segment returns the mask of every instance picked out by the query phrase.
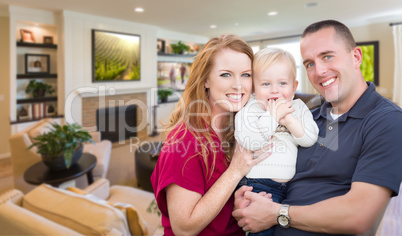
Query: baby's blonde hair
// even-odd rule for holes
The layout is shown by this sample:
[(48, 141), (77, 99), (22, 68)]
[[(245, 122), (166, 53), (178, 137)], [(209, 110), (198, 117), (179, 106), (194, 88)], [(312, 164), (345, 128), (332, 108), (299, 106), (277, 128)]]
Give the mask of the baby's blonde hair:
[(292, 72), (294, 80), (296, 79), (296, 65), (294, 57), (287, 51), (280, 48), (269, 47), (261, 50), (256, 53), (254, 57), (253, 68), (253, 73), (259, 73), (266, 70), (277, 62), (281, 57), (288, 59), (292, 66)]

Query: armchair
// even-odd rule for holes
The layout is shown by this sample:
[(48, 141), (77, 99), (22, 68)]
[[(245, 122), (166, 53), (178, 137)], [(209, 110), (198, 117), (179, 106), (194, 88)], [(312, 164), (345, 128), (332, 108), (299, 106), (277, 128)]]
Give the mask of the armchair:
[(131, 187), (123, 186), (110, 186), (108, 180), (101, 178), (96, 181), (83, 190), (86, 194), (84, 195), (62, 189), (56, 188), (43, 184), (35, 188), (30, 192), (24, 195), (21, 191), (14, 189), (0, 195), (0, 225), (1, 233), (7, 235), (139, 235), (138, 231), (133, 231), (133, 222), (129, 222), (129, 217), (125, 213), (114, 206), (127, 204), (136, 211), (138, 217), (137, 222), (141, 221), (149, 235), (163, 235), (163, 229), (161, 226), (161, 217), (156, 213), (148, 211), (148, 207), (152, 205), (155, 199), (152, 193)]
[[(24, 181), (23, 177), (25, 170), (37, 162), (41, 160), (41, 156), (35, 152), (36, 148), (27, 149), (32, 143), (33, 138), (41, 134), (49, 131), (50, 123), (55, 122), (53, 119), (47, 118), (48, 119), (43, 119), (32, 125), (14, 134), (9, 138), (12, 159), (14, 183), (14, 187), (25, 193), (34, 188), (36, 186), (28, 184)], [(110, 158), (112, 145), (109, 140), (100, 141), (100, 132), (91, 132), (92, 138), (96, 144), (89, 143), (84, 145), (84, 152), (90, 153), (97, 157), (97, 164), (92, 172), (95, 180), (99, 178), (105, 178), (108, 169)], [(83, 184), (86, 183), (84, 176), (77, 179), (80, 187), (84, 187)]]

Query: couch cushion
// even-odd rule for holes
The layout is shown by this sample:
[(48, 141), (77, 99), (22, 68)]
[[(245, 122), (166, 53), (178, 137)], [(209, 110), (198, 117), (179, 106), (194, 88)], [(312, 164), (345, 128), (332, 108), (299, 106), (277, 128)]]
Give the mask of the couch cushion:
[(0, 204), (0, 235), (48, 235), (69, 236), (82, 235), (75, 231), (36, 214), (13, 203), (9, 201), (4, 203)]
[(42, 184), (33, 190), (24, 197), (23, 206), (24, 208), (64, 226), (86, 235), (107, 235), (111, 234), (116, 235), (128, 235), (129, 233), (126, 220), (122, 212), (106, 204), (103, 204), (74, 193), (65, 190), (54, 188), (48, 185)]
[(86, 193), (85, 191), (75, 187), (68, 187), (67, 190), (76, 193), (80, 195), (84, 195), (88, 198), (92, 199), (103, 204), (107, 204), (114, 207), (115, 208), (120, 210), (126, 218), (129, 228), (131, 235), (145, 235), (143, 236), (149, 235), (145, 221), (144, 221), (139, 213), (132, 205), (125, 203), (115, 202), (117, 203), (110, 203), (98, 198), (95, 196), (91, 194)]

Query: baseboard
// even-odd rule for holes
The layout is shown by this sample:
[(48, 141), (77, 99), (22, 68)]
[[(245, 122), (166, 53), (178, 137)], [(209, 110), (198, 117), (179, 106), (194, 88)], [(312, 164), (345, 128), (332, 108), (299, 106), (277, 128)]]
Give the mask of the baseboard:
[(2, 159), (11, 158), (11, 153), (2, 153), (4, 154), (0, 154), (0, 161)]

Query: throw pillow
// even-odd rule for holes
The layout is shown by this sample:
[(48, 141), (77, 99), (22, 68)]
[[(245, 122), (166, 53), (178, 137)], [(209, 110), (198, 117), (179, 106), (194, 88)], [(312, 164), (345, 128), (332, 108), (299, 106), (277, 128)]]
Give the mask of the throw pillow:
[(74, 187), (68, 187), (67, 190), (71, 191), (78, 194), (83, 195), (93, 200), (100, 202), (101, 204), (105, 203), (115, 208), (120, 210), (123, 214), (126, 217), (129, 228), (131, 235), (141, 235), (148, 236), (149, 234), (145, 221), (143, 220), (141, 216), (133, 206), (129, 204), (116, 202), (118, 203), (109, 203), (101, 199), (99, 199), (92, 195), (87, 193), (84, 191), (78, 188)]
[(116, 208), (121, 210), (123, 214), (127, 216), (127, 221), (131, 235), (141, 235), (148, 236), (149, 234), (146, 226), (144, 221), (140, 215), (137, 211), (132, 205), (124, 203), (107, 203), (110, 205)]
[(106, 204), (102, 204), (80, 195), (61, 189), (52, 187), (43, 183), (24, 196), (23, 208), (27, 209), (52, 221), (85, 235), (109, 235), (113, 234), (122, 235), (126, 235), (130, 234), (125, 216), (118, 210)]
[(75, 187), (67, 187), (66, 189), (69, 191), (82, 195), (88, 194), (83, 190)]

